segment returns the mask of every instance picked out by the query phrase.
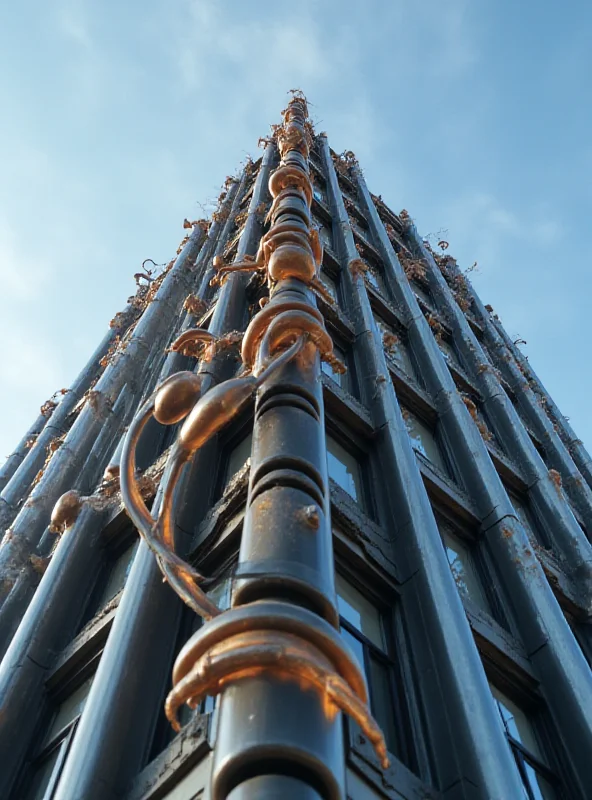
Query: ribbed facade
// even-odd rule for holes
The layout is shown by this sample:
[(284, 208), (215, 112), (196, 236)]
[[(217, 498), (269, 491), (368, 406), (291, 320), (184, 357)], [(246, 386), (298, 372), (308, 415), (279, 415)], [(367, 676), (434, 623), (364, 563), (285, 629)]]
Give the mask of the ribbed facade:
[[(171, 800), (274, 797), (295, 798), (468, 798), (592, 798), (592, 548), (592, 460), (493, 311), (481, 301), (442, 243), (424, 242), (406, 211), (395, 215), (368, 187), (353, 154), (335, 155), (325, 135), (312, 135), (309, 158), (278, 142), (277, 127), (261, 159), (227, 182), (212, 220), (192, 222), (175, 258), (161, 274), (137, 275), (138, 288), (68, 392), (46, 405), (0, 473), (0, 521), (5, 532), (0, 549), (0, 798)], [(311, 357), (282, 366), (193, 456), (174, 494), (176, 551), (202, 575), (208, 599), (223, 612), (273, 602), (339, 631), (366, 675), (371, 713), (383, 731), (391, 762), (387, 769), (358, 723), (344, 715), (323, 715), (318, 693), (293, 680), (250, 676), (180, 713), (181, 732), (175, 735), (163, 712), (175, 659), (202, 622), (163, 579), (156, 560), (133, 526), (121, 499), (118, 467), (125, 435), (137, 413), (161, 382), (183, 369), (198, 374), (202, 396), (247, 372), (240, 338), (257, 317), (289, 303), (331, 336), (335, 355), (320, 363), (321, 338), (303, 336)], [(270, 194), (280, 170), (299, 169), (312, 181), (310, 241), (318, 234), (323, 250), (317, 279), (308, 283), (260, 269), (259, 244), (296, 217), (288, 179)], [(144, 502), (159, 510), (167, 461), (183, 428), (149, 419), (137, 448), (137, 478)], [(83, 498), (68, 517), (50, 519), (58, 499), (74, 489)], [(212, 346), (170, 346), (196, 326), (211, 335)], [(308, 495), (304, 518), (290, 505)]]

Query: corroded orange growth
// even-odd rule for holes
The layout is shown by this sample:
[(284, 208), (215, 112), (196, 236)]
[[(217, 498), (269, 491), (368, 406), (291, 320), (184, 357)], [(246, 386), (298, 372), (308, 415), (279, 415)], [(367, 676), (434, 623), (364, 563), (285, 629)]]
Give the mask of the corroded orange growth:
[[(320, 618), (305, 621), (296, 632), (294, 618), (278, 616), (276, 625), (268, 617), (249, 619), (254, 603), (221, 613), (198, 585), (203, 577), (174, 553), (173, 518), (174, 491), (184, 464), (237, 414), (271, 375), (296, 356), (303, 365), (320, 357), (340, 371), (344, 369), (333, 353), (332, 341), (312, 297), (302, 289), (309, 286), (332, 302), (318, 277), (323, 253), (317, 229), (311, 225), (312, 186), (307, 159), (311, 143), (305, 98), (296, 94), (283, 114), (285, 122), (275, 133), (282, 160), (268, 181), (273, 200), (269, 214), (270, 230), (262, 237), (256, 258), (229, 265), (216, 262), (216, 283), (232, 271), (264, 271), (270, 288), (270, 302), (262, 304), (243, 336), (241, 353), (245, 371), (241, 376), (221, 383), (199, 398), (200, 379), (192, 373), (179, 373), (160, 386), (142, 408), (131, 425), (122, 454), (121, 487), (125, 505), (173, 589), (198, 614), (210, 621), (201, 630), (197, 650), (180, 653), (173, 676), (174, 686), (166, 702), (166, 714), (175, 729), (179, 729), (176, 713), (184, 702), (194, 707), (207, 695), (217, 695), (229, 685), (264, 673), (275, 679), (296, 681), (303, 690), (318, 692), (326, 718), (332, 720), (340, 710), (352, 716), (372, 743), (384, 767), (389, 766), (385, 741), (368, 708), (365, 679), (335, 628), (319, 632)], [(158, 517), (154, 519), (144, 503), (135, 478), (135, 450), (142, 430), (152, 417), (167, 425), (185, 419), (171, 453), (161, 488), (162, 500)], [(212, 335), (196, 329), (180, 336), (170, 349), (176, 350), (209, 341)], [(240, 625), (232, 627), (238, 615)]]
[(52, 512), (50, 522), (50, 531), (54, 533), (63, 532), (74, 524), (79, 514), (82, 507), (82, 499), (78, 491), (71, 490), (62, 495), (58, 500), (55, 505)]

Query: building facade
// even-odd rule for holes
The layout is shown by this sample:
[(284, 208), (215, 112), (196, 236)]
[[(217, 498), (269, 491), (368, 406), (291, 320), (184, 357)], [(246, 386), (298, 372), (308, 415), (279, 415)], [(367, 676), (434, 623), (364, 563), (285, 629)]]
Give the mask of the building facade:
[(0, 549), (0, 798), (24, 800), (167, 800), (274, 798), (583, 799), (592, 796), (592, 460), (520, 351), (440, 243), (424, 241), (406, 212), (395, 214), (369, 190), (353, 154), (334, 154), (325, 135), (312, 131), (303, 97), (295, 93), (259, 159), (227, 181), (211, 220), (192, 222), (175, 258), (162, 273), (137, 273), (138, 288), (70, 389), (47, 403), (0, 474), (0, 518), (4, 535)]

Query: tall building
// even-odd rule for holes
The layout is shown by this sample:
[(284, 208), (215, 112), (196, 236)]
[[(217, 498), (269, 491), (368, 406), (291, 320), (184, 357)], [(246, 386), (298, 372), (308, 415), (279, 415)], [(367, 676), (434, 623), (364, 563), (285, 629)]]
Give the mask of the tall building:
[(189, 233), (166, 270), (136, 274), (138, 288), (71, 389), (48, 402), (2, 470), (0, 573), (0, 798), (34, 800), (373, 799), (592, 798), (592, 551), (592, 460), (491, 308), (483, 305), (443, 242), (425, 242), (406, 212), (395, 214), (368, 187), (352, 153), (337, 155), (308, 122), (305, 98), (296, 92), (265, 146), (263, 157), (227, 181), (211, 221), (184, 222)]

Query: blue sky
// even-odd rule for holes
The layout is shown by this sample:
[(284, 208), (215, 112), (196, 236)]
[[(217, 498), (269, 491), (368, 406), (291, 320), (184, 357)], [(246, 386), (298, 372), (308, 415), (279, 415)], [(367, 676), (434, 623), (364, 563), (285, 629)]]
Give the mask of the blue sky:
[(70, 384), (103, 334), (109, 322), (135, 288), (133, 275), (147, 257), (161, 264), (171, 257), (183, 235), (182, 222), (211, 210), (226, 175), (232, 173), (280, 115), (289, 88), (304, 89), (319, 129), (327, 132), (334, 150), (353, 149), (362, 164), (369, 186), (395, 210), (407, 207), (423, 235), (443, 230), (462, 268), (479, 262), (472, 278), (484, 301), (492, 304), (511, 334), (526, 339), (530, 361), (585, 443), (592, 447), (592, 428), (587, 399), (592, 387), (589, 364), (590, 274), (589, 239), (592, 191), (592, 4), (470, 0), (306, 0), (268, 3), (233, 0), (101, 0), (21, 0), (3, 7), (0, 24), (0, 97), (3, 121), (0, 127), (0, 331), (2, 347), (0, 378), (0, 455), (8, 455), (52, 392)]

